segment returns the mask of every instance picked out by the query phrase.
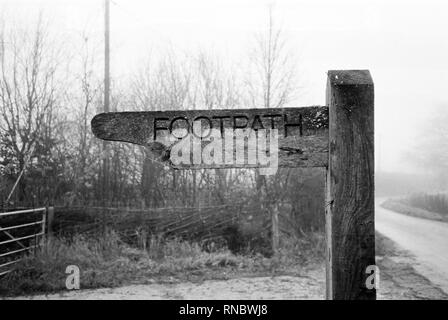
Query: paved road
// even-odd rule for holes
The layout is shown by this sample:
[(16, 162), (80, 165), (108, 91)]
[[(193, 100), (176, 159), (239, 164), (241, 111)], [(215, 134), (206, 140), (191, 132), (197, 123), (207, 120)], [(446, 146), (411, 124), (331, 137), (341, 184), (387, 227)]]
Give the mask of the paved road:
[(375, 222), (377, 231), (394, 241), (402, 248), (407, 250), (414, 255), (419, 264), (413, 267), (421, 274), (427, 278), (434, 284), (441, 288), (444, 292), (448, 294), (448, 223), (413, 217), (401, 214), (385, 209), (379, 206), (385, 198), (378, 198), (376, 201)]

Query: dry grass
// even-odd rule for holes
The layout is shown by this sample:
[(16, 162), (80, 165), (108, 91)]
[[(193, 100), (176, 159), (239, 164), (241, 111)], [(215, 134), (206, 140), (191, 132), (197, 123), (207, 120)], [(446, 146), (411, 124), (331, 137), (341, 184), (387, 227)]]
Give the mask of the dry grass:
[(68, 265), (77, 265), (81, 273), (81, 288), (115, 287), (133, 283), (146, 283), (150, 281), (165, 282), (174, 279), (189, 280), (227, 279), (244, 275), (291, 274), (292, 270), (299, 272), (301, 266), (311, 263), (323, 257), (323, 235), (312, 234), (301, 239), (285, 239), (278, 254), (269, 259), (259, 254), (245, 255), (236, 255), (223, 248), (205, 252), (198, 243), (191, 243), (177, 239), (165, 240), (158, 238), (152, 238), (145, 244), (145, 248), (132, 248), (123, 242), (115, 232), (110, 231), (103, 236), (95, 238), (76, 237), (69, 241), (55, 238), (50, 241), (40, 250), (24, 258), (15, 271), (0, 279), (0, 295), (13, 295), (57, 292), (65, 289), (65, 270)]

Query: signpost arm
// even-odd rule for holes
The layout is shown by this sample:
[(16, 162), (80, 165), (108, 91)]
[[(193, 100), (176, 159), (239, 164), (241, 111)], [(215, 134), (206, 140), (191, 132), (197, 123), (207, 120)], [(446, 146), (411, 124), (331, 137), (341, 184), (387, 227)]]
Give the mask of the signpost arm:
[(354, 70), (352, 71), (329, 71), (327, 86), (327, 104), (329, 108), (329, 159), (327, 171), (326, 207), (327, 249), (326, 265), (327, 273), (327, 299), (376, 299), (376, 288), (368, 289), (367, 282), (370, 274), (366, 273), (366, 268), (370, 265), (375, 265), (374, 194), (374, 85), (368, 70)]

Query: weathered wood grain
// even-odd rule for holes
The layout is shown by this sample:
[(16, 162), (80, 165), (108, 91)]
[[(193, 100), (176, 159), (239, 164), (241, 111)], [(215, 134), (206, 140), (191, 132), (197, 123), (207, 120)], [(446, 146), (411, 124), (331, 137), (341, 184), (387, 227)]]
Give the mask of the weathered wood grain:
[(366, 267), (375, 264), (374, 205), (374, 87), (369, 71), (363, 70), (357, 71), (329, 71), (327, 87), (327, 103), (329, 107), (330, 126), (329, 124), (330, 144), (329, 159), (327, 175), (327, 197), (326, 212), (327, 234), (327, 299), (376, 299), (376, 290), (366, 288)]
[[(169, 139), (170, 134), (174, 132), (177, 137), (183, 137), (184, 133), (175, 132), (176, 129), (184, 129), (191, 133), (194, 127), (194, 123), (200, 123), (203, 130), (207, 131), (210, 127), (219, 130), (223, 133), (226, 129), (277, 129), (279, 134), (278, 167), (323, 167), (327, 165), (328, 157), (328, 108), (320, 106), (299, 108), (261, 109), (192, 110), (148, 112), (128, 112), (104, 113), (96, 115), (91, 122), (92, 130), (96, 137), (106, 140), (128, 142), (145, 146), (154, 154), (154, 158), (170, 164), (176, 168), (189, 168), (193, 169), (208, 168), (238, 168), (259, 167), (258, 163), (250, 163), (216, 164), (192, 163), (187, 165), (183, 164), (174, 165), (170, 160), (172, 147), (176, 143)], [(245, 147), (246, 152), (255, 146), (250, 144)], [(209, 143), (209, 139), (205, 138), (202, 142), (203, 145)], [(232, 151), (236, 153), (236, 148)], [(202, 134), (198, 132), (198, 136)]]

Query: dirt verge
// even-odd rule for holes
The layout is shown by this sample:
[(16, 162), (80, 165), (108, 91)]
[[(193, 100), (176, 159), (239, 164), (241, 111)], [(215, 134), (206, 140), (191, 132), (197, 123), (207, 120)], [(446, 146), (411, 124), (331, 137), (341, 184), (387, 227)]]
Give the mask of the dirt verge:
[(378, 299), (413, 300), (431, 299), (438, 300), (448, 300), (448, 295), (415, 270), (413, 266), (417, 264), (416, 259), (408, 252), (398, 247), (394, 242), (377, 232), (376, 235), (377, 264), (380, 270), (380, 288), (378, 291)]
[(444, 215), (426, 210), (418, 208), (413, 207), (403, 203), (397, 199), (388, 199), (381, 204), (381, 207), (399, 213), (415, 217), (433, 220), (440, 221), (448, 222), (448, 217)]

